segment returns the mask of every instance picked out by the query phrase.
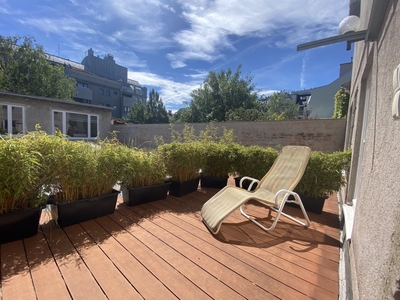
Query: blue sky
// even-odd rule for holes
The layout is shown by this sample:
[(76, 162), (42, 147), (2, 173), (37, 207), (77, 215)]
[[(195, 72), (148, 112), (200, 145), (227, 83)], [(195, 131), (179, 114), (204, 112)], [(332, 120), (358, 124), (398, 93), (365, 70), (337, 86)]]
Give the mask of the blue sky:
[(166, 107), (174, 111), (184, 106), (183, 101), (190, 101), (190, 92), (201, 84), (209, 71), (231, 68), (234, 72), (238, 65), (242, 64), (243, 75), (250, 74), (256, 87), (263, 93), (279, 90), (299, 90), (312, 88), (328, 84), (339, 76), (339, 64), (351, 61), (353, 51), (346, 51), (346, 43), (341, 43), (300, 52), (295, 52), (298, 44), (337, 35), (339, 22), (348, 15), (349, 0), (170, 0), (34, 0), (0, 0), (0, 35), (7, 36), (17, 35), (34, 37), (37, 43), (44, 46), (46, 52), (81, 63), (89, 47), (102, 58), (107, 52), (112, 54), (117, 63), (128, 68), (130, 78), (139, 81), (141, 85), (158, 90)]

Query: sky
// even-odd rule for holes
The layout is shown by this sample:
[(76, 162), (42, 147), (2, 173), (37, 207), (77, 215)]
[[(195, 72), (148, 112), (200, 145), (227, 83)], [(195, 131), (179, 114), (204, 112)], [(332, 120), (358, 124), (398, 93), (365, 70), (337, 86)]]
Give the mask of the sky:
[(337, 35), (339, 22), (348, 15), (350, 0), (163, 0), (0, 0), (0, 36), (32, 36), (48, 53), (80, 63), (91, 47), (95, 55), (103, 57), (108, 53), (112, 54), (117, 64), (128, 67), (128, 77), (147, 87), (149, 91), (153, 88), (159, 93), (167, 109), (174, 111), (186, 106), (191, 99), (190, 92), (200, 87), (209, 72), (230, 69), (234, 72), (241, 63), (243, 76), (250, 75), (260, 95), (282, 90), (297, 91), (326, 85), (338, 78), (340, 64), (352, 61), (353, 50), (347, 52), (345, 42), (299, 52), (295, 48), (299, 44)]

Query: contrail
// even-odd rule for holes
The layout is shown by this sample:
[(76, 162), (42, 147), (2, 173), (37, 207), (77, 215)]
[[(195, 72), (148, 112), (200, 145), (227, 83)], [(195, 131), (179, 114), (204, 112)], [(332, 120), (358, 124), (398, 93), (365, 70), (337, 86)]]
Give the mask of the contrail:
[(305, 87), (305, 76), (306, 62), (308, 59), (308, 52), (306, 52), (303, 58), (302, 66), (302, 70), (300, 76), (300, 85), (301, 89), (304, 89)]

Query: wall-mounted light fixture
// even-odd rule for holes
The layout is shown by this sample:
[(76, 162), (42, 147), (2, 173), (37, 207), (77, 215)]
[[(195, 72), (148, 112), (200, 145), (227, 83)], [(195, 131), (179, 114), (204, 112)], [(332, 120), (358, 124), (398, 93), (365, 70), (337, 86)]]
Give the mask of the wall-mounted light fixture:
[(351, 15), (346, 17), (340, 22), (339, 27), (339, 34), (343, 35), (344, 34), (348, 32), (355, 32), (359, 31), (360, 27), (360, 19), (359, 17), (354, 15)]

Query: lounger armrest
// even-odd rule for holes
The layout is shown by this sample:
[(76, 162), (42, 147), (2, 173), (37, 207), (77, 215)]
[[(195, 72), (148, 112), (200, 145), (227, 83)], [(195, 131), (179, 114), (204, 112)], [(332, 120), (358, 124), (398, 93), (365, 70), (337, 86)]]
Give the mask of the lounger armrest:
[(251, 191), (252, 187), (253, 187), (254, 183), (259, 183), (259, 180), (248, 176), (243, 176), (245, 177), (242, 177), (239, 183), (239, 185), (242, 189), (242, 185), (245, 180), (247, 180), (251, 181), (247, 190), (250, 191)]
[[(298, 194), (296, 192), (284, 189), (280, 189), (275, 195), (275, 202), (276, 206), (279, 206), (278, 198), (280, 194), (285, 193), (284, 199), (281, 202), (281, 203), (286, 202), (289, 196), (292, 195), (296, 198), (294, 199), (300, 198)], [(288, 202), (296, 202), (294, 201), (288, 200), (290, 201)]]

